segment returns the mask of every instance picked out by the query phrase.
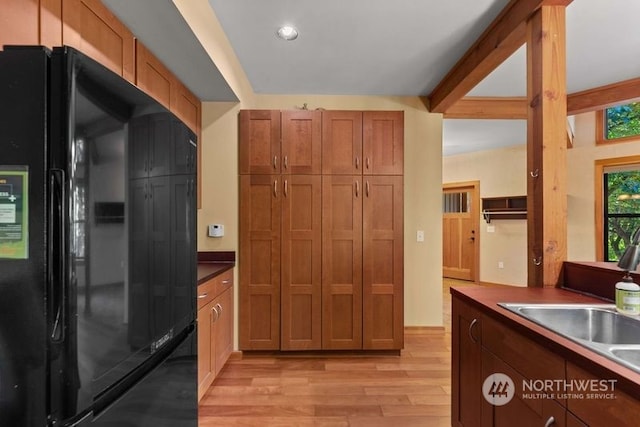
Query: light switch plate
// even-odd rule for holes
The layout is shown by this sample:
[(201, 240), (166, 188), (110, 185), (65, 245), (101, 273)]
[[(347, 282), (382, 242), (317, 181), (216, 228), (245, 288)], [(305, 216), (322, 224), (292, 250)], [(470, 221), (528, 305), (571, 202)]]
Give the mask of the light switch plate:
[(424, 242), (424, 231), (422, 230), (418, 230), (417, 233), (416, 238), (417, 242)]

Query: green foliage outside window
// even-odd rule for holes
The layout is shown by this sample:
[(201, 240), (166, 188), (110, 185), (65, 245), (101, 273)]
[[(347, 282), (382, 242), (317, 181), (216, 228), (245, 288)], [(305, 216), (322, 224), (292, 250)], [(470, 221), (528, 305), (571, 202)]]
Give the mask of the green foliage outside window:
[(606, 209), (606, 248), (605, 261), (618, 261), (631, 239), (633, 233), (640, 225), (640, 164), (639, 170), (635, 171), (606, 173), (605, 176), (607, 192)]
[(628, 104), (609, 108), (605, 110), (606, 124), (606, 139), (613, 139), (636, 136), (640, 136), (640, 101)]

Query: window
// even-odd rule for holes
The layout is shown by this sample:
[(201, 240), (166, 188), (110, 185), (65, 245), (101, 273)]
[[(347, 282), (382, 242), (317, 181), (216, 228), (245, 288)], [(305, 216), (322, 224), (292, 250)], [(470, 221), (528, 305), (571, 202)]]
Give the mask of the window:
[(635, 103), (626, 104), (613, 107), (598, 112), (596, 118), (596, 143), (603, 144), (614, 142), (620, 142), (635, 139), (640, 139), (640, 102), (633, 102)]
[(470, 211), (471, 199), (471, 192), (445, 192), (443, 195), (443, 213), (465, 213)]
[(605, 167), (603, 175), (603, 229), (604, 233), (603, 240), (603, 247), (604, 261), (618, 261), (629, 243), (634, 232), (640, 225), (640, 164), (633, 165)]

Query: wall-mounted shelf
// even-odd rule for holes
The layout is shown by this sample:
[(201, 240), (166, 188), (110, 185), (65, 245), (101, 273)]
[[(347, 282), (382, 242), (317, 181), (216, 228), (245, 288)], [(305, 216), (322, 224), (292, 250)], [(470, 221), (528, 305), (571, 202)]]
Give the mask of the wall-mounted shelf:
[(490, 223), (492, 219), (510, 220), (517, 219), (527, 219), (527, 196), (511, 196), (509, 197), (502, 197), (482, 198), (482, 213), (484, 218), (487, 223)]

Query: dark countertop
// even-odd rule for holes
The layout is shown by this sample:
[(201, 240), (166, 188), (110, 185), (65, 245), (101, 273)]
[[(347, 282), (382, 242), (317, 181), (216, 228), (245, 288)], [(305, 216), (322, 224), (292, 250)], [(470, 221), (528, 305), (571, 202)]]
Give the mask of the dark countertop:
[(230, 269), (234, 268), (235, 264), (227, 262), (198, 262), (197, 269), (197, 280), (198, 285), (199, 285), (213, 278)]
[(229, 251), (216, 251), (212, 252), (198, 252), (197, 279), (198, 286), (199, 285), (221, 274), (226, 271), (235, 267), (235, 252)]
[(575, 303), (600, 304), (609, 302), (572, 291), (556, 288), (541, 288), (501, 287), (491, 288), (479, 286), (451, 288), (452, 295), (480, 309), (485, 314), (491, 317), (559, 355), (574, 364), (601, 378), (616, 379), (621, 390), (633, 396), (640, 396), (640, 374), (597, 353), (497, 305), (501, 302), (522, 303)]

